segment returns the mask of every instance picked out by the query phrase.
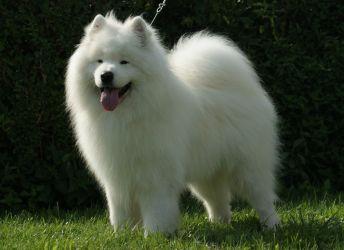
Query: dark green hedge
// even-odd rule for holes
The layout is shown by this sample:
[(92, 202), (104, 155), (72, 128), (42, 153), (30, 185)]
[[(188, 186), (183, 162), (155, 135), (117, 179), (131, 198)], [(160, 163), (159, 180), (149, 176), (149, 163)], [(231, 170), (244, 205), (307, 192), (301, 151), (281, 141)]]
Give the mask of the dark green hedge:
[[(336, 191), (344, 189), (344, 63), (343, 20), (344, 6), (333, 1), (256, 1), (252, 4), (245, 1), (171, 0), (158, 18), (155, 23), (167, 45), (171, 46), (182, 33), (206, 29), (230, 36), (246, 52), (255, 64), (264, 84), (275, 100), (281, 118), (282, 156), (283, 167), (280, 175), (282, 189), (299, 188), (314, 186)], [(97, 203), (102, 200), (94, 180), (85, 169), (75, 147), (64, 106), (64, 75), (67, 60), (83, 33), (83, 27), (98, 13), (104, 13), (113, 8), (121, 19), (131, 14), (143, 14), (147, 20), (151, 20), (159, 1), (72, 1), (68, 0), (52, 1), (14, 1), (4, 0), (0, 5), (0, 155), (0, 206), (10, 208), (48, 206), (70, 207)]]

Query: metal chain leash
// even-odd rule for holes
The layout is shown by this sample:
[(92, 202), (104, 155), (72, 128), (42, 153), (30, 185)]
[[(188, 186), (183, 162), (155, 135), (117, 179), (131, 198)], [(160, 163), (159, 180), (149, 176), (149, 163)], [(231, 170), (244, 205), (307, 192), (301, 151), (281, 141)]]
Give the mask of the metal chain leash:
[(166, 5), (166, 1), (168, 0), (164, 0), (163, 2), (159, 4), (157, 9), (156, 12), (155, 16), (154, 17), (150, 24), (151, 25), (152, 25), (158, 15)]

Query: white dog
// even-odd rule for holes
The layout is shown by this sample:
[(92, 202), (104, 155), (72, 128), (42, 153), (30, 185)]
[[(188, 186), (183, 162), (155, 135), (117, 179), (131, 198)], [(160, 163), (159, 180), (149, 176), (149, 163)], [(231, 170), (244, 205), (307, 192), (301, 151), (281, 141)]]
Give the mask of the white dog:
[(230, 203), (232, 195), (237, 195), (245, 199), (257, 210), (261, 223), (271, 229), (280, 223), (273, 204), (276, 197), (274, 190), (276, 166), (278, 162), (278, 152), (277, 117), (272, 102), (262, 87), (259, 79), (250, 62), (234, 43), (222, 37), (206, 33), (199, 33), (181, 39), (172, 51), (166, 51), (161, 44), (155, 30), (140, 17), (129, 18), (123, 23), (118, 21), (111, 12), (105, 17), (97, 15), (91, 24), (86, 27), (83, 39), (70, 59), (66, 76), (66, 101), (80, 150), (106, 194), (111, 222), (115, 230), (124, 226), (134, 226), (142, 222), (146, 233), (153, 232), (173, 233), (178, 227), (179, 213), (178, 201), (180, 194), (186, 187), (203, 202), (211, 221), (230, 222)]

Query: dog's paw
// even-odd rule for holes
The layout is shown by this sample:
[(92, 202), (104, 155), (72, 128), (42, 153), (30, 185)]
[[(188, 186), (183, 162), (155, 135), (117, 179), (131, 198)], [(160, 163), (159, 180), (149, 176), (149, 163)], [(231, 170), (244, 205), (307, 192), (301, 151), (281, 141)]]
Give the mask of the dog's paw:
[(261, 221), (261, 223), (263, 230), (276, 230), (281, 224), (281, 222), (279, 218), (275, 215), (271, 216), (270, 216), (265, 219), (266, 220)]

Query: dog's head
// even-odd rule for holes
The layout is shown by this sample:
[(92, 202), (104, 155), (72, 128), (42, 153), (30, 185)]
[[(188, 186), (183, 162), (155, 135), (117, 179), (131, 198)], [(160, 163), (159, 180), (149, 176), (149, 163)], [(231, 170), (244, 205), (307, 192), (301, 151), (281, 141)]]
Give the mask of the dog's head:
[(152, 28), (139, 16), (133, 18), (129, 18), (123, 22), (117, 20), (113, 13), (104, 16), (98, 14), (94, 19), (85, 29), (85, 34), (77, 50), (71, 59), (69, 67), (77, 67), (79, 78), (83, 78), (84, 87), (96, 93), (98, 99), (106, 111), (112, 111), (129, 96), (134, 89), (143, 82), (149, 82), (148, 78), (159, 65), (165, 56), (165, 51), (161, 46), (153, 28)]

